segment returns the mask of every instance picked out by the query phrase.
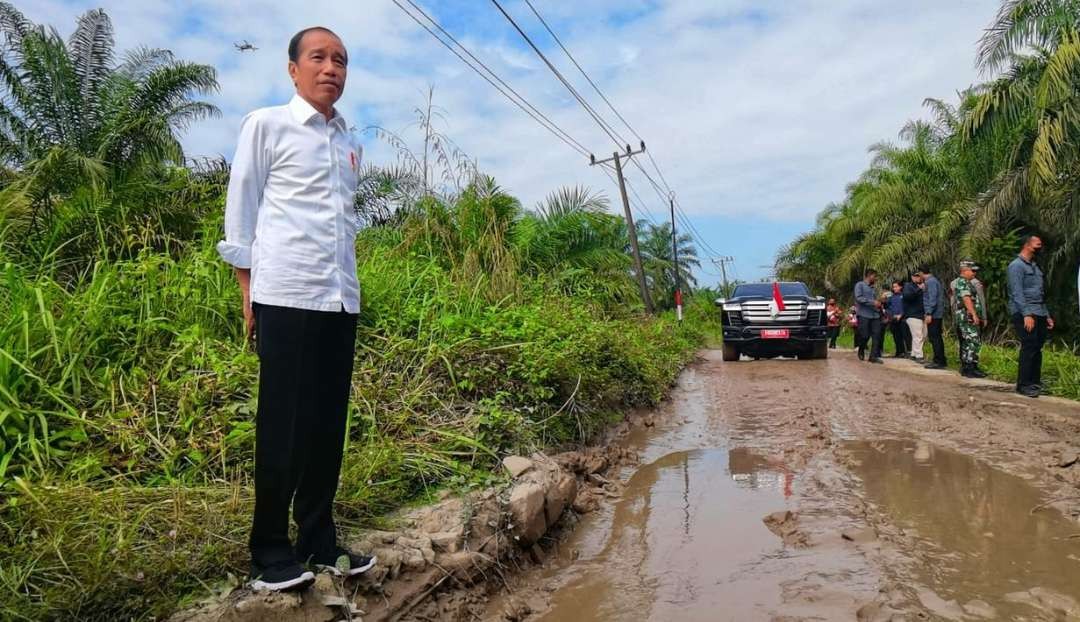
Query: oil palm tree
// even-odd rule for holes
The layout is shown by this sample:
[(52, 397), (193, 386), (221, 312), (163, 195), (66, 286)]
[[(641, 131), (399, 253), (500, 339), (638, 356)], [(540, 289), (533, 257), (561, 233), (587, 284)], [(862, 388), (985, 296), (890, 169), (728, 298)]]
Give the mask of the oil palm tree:
[[(691, 235), (684, 233), (675, 237), (678, 256), (677, 262), (673, 260), (672, 227), (668, 222), (656, 225), (644, 220), (640, 220), (636, 222), (642, 259), (654, 303), (663, 308), (669, 308), (673, 306), (676, 276), (684, 291), (688, 292), (698, 285), (692, 270), (700, 267), (700, 261)], [(678, 271), (676, 275), (676, 264)]]
[(196, 121), (219, 114), (217, 107), (194, 98), (217, 91), (216, 71), (211, 67), (177, 60), (168, 50), (141, 48), (128, 52), (116, 63), (112, 22), (102, 9), (91, 10), (83, 14), (67, 42), (54, 29), (32, 23), (10, 3), (0, 1), (0, 165), (16, 173), (14, 182), (4, 188), (0, 218), (38, 220), (47, 211), (56, 197), (68, 196), (80, 187), (117, 186), (138, 177), (140, 171), (166, 163), (181, 165), (185, 158), (176, 134)]
[(608, 213), (608, 199), (602, 194), (594, 193), (583, 187), (576, 186), (561, 189), (551, 194), (531, 212), (526, 213), (515, 226), (514, 243), (523, 268), (533, 273), (545, 273), (551, 275), (555, 284), (561, 291), (578, 295), (588, 295), (608, 303), (632, 299), (635, 291), (629, 274), (630, 260), (623, 247), (626, 237), (623, 219)]

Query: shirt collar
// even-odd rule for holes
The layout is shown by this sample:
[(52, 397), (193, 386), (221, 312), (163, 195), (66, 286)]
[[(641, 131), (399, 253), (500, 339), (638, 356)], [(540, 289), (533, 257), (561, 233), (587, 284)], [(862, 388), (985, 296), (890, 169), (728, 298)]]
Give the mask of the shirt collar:
[[(298, 123), (305, 124), (309, 123), (312, 119), (322, 115), (311, 104), (298, 94), (295, 94), (289, 102), (288, 107), (293, 117)], [(344, 119), (336, 108), (333, 109), (334, 114), (328, 123), (337, 125), (339, 129), (346, 129), (346, 124)]]

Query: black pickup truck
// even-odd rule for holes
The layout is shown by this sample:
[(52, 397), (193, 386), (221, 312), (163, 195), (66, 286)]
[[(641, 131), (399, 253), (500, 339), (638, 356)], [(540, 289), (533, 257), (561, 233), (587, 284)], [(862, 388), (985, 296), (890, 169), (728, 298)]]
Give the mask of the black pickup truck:
[(800, 282), (782, 282), (778, 284), (784, 308), (780, 310), (774, 301), (774, 283), (754, 283), (737, 285), (731, 298), (720, 298), (715, 302), (720, 309), (723, 334), (723, 361), (736, 361), (744, 354), (753, 358), (771, 358), (779, 356), (796, 356), (801, 359), (811, 358), (822, 359), (827, 358), (827, 321), (824, 298), (812, 296), (806, 285)]

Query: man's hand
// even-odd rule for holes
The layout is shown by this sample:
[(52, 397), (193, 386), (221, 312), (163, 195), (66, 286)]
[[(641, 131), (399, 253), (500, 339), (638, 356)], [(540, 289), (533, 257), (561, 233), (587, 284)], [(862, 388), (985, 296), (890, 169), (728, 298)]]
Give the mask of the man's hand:
[(1047, 327), (1049, 330), (1053, 330), (1055, 325), (1053, 318), (1049, 317), (1047, 317)]
[(242, 309), (245, 325), (245, 336), (249, 343), (254, 343), (255, 333), (255, 321), (250, 298), (250, 269), (236, 268), (235, 272), (242, 296)]
[(245, 334), (248, 341), (253, 343), (255, 336), (255, 320), (249, 297), (245, 295), (243, 298), (243, 313), (245, 325)]
[(1025, 331), (1029, 333), (1033, 331), (1035, 327), (1035, 320), (1033, 316), (1025, 316), (1023, 321)]
[(926, 315), (924, 319), (926, 325), (928, 326), (932, 324), (933, 320), (933, 319), (932, 315)]

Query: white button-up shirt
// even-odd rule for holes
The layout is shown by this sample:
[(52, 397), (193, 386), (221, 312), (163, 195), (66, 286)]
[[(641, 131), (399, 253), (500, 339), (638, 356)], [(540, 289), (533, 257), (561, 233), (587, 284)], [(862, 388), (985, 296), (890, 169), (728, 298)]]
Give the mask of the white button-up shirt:
[(216, 248), (224, 260), (235, 267), (251, 269), (250, 293), (252, 302), (310, 310), (359, 312), (360, 294), (356, 272), (355, 239), (359, 223), (354, 207), (362, 150), (354, 141), (346, 123), (336, 110), (330, 122), (298, 94), (285, 106), (263, 108), (248, 114), (242, 122), (236, 153), (232, 163), (225, 210), (225, 238)]

